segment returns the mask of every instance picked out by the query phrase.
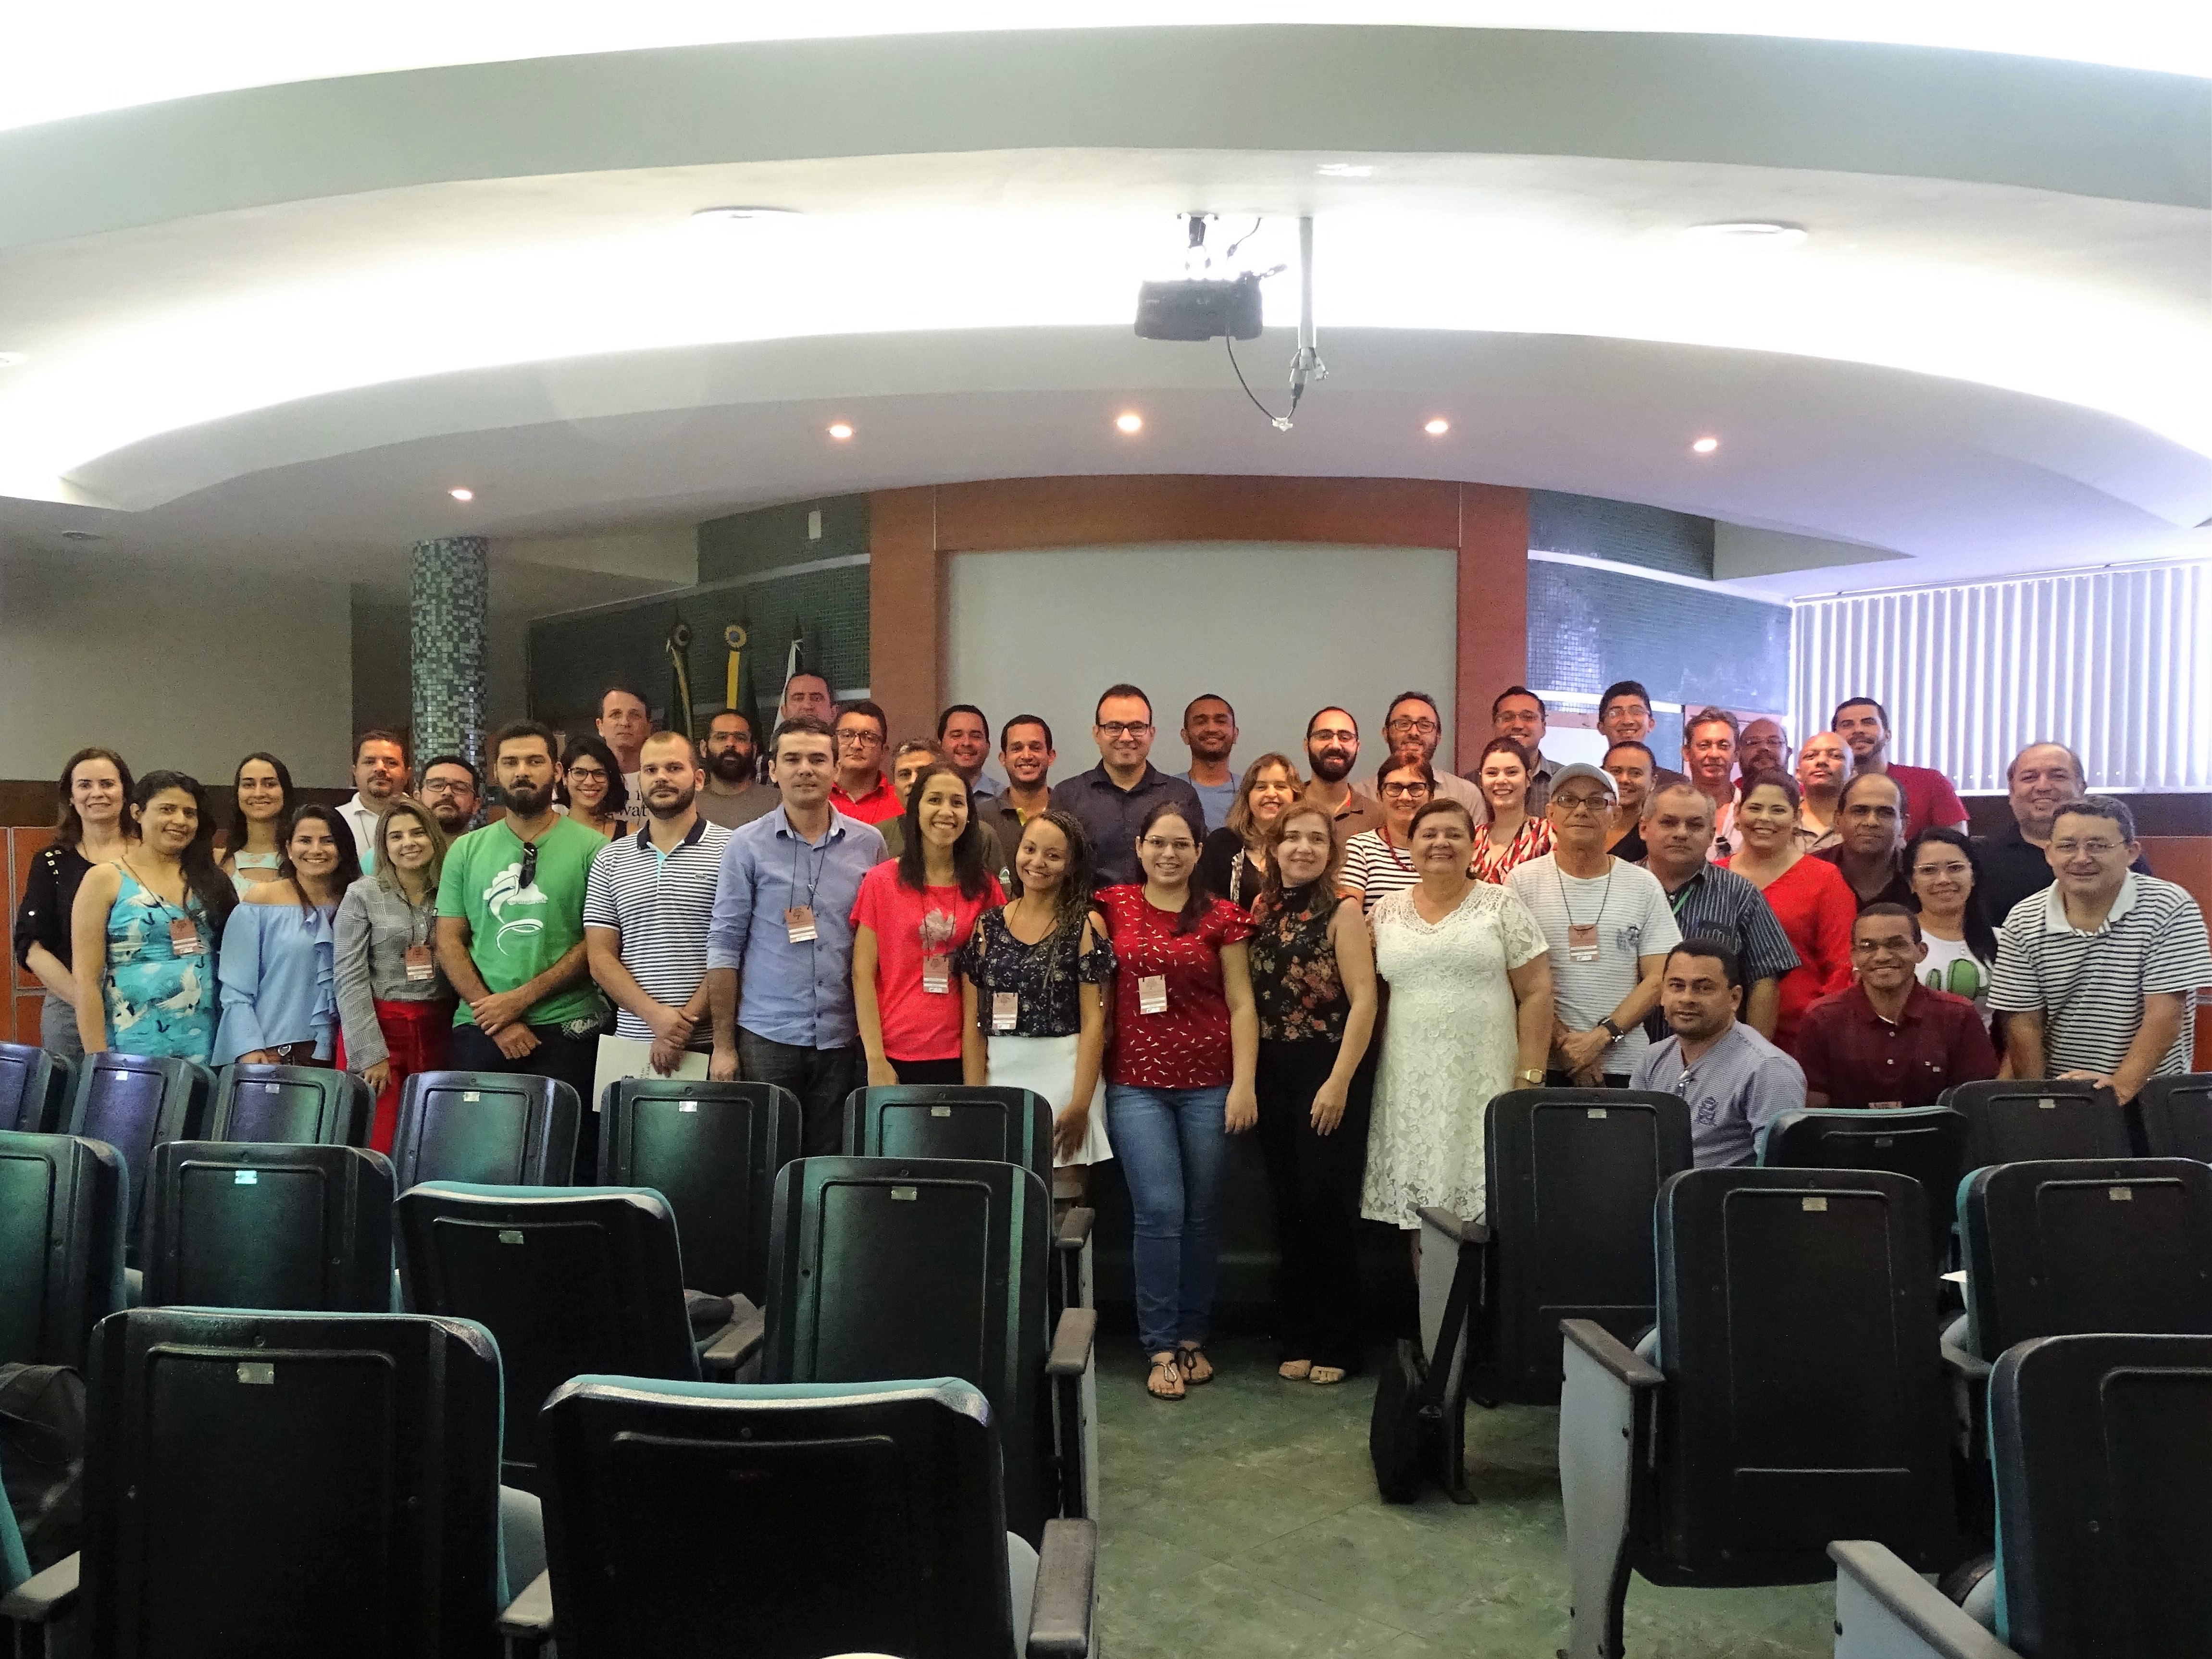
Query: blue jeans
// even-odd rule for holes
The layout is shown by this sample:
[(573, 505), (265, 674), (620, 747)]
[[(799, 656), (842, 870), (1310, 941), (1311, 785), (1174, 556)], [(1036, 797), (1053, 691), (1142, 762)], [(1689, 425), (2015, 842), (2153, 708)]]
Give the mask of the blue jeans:
[(1135, 1298), (1140, 1344), (1148, 1355), (1207, 1338), (1218, 1269), (1217, 1217), (1225, 1156), (1225, 1086), (1173, 1090), (1109, 1084), (1105, 1093), (1109, 1139), (1126, 1176), (1133, 1210)]

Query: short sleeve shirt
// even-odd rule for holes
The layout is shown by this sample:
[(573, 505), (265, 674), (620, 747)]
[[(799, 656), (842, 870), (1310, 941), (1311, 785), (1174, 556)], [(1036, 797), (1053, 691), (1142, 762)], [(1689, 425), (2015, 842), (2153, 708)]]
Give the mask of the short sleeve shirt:
[(1967, 822), (1969, 817), (1948, 777), (1932, 769), (1892, 763), (1886, 763), (1885, 773), (1898, 784), (1904, 795), (1905, 808), (1905, 839), (1909, 842), (1926, 828), (1936, 826), (1960, 826)]
[[(591, 866), (586, 885), (584, 924), (617, 931), (619, 958), (647, 995), (665, 1006), (683, 1008), (696, 992), (706, 974), (707, 935), (720, 866), (731, 832), (700, 817), (677, 847), (664, 854), (652, 842), (649, 827), (616, 837), (604, 848)], [(626, 1008), (617, 1011), (616, 1035), (638, 1041), (652, 1042), (654, 1034), (643, 1019)], [(712, 1047), (712, 1023), (702, 1019), (695, 1030), (691, 1047), (702, 1051)]]
[[(1558, 1018), (1571, 1030), (1590, 1030), (1624, 1001), (1642, 980), (1638, 957), (1667, 953), (1681, 939), (1663, 887), (1649, 872), (1612, 857), (1607, 875), (1579, 878), (1559, 872), (1553, 856), (1548, 854), (1510, 870), (1504, 884), (1534, 915), (1549, 949)], [(1632, 1073), (1650, 1042), (1641, 1026), (1632, 1026), (1603, 1055), (1600, 1066), (1608, 1077)], [(1573, 932), (1587, 926), (1595, 933), (1578, 944)], [(1576, 956), (1595, 947), (1595, 960), (1577, 962)]]
[[(1006, 923), (1004, 908), (986, 908), (955, 958), (955, 970), (977, 988), (977, 1027), (983, 1034), (1059, 1039), (1080, 1032), (1082, 984), (1111, 987), (1116, 962), (1109, 939), (1094, 931), (1087, 952), (1083, 947), (1081, 933), (1053, 933), (1032, 945), (1014, 938)], [(997, 1031), (994, 998), (1002, 994), (1015, 996), (1015, 1023), (1010, 1031)]]
[(1693, 1164), (1699, 1168), (1728, 1167), (1752, 1163), (1759, 1133), (1777, 1113), (1804, 1106), (1806, 1078), (1796, 1060), (1739, 1020), (1693, 1063), (1685, 1066), (1679, 1036), (1671, 1036), (1650, 1048), (1632, 1073), (1632, 1087), (1680, 1096), (1689, 1106), (1692, 1118)]
[(1822, 1095), (1833, 1108), (1917, 1107), (1936, 1104), (1946, 1088), (1995, 1077), (1998, 1066), (1981, 1015), (1970, 1000), (1916, 983), (1897, 1022), (1879, 1016), (1862, 988), (1856, 983), (1813, 1003), (1796, 1030), (1794, 1049), (1809, 1091)]
[[(501, 820), (463, 835), (448, 849), (439, 885), (438, 915), (466, 919), (471, 929), (470, 956), (488, 988), (495, 994), (512, 991), (550, 968), (580, 940), (588, 874), (595, 856), (610, 843), (594, 831), (559, 815), (534, 844), (538, 851), (529, 883), (522, 882), (526, 844)], [(591, 1015), (601, 1006), (599, 993), (587, 977), (531, 1006), (524, 1018), (530, 1025), (556, 1025)], [(455, 1008), (456, 1025), (476, 1023), (465, 1000)]]
[[(962, 1054), (962, 999), (951, 960), (969, 936), (981, 913), (1006, 901), (995, 878), (985, 877), (985, 891), (970, 899), (957, 886), (933, 887), (919, 892), (901, 882), (896, 861), (875, 865), (862, 879), (849, 921), (855, 930), (866, 926), (876, 934), (878, 955), (876, 988), (885, 1055), (896, 1060), (956, 1060)], [(932, 957), (942, 961), (944, 989), (933, 992), (926, 965)]]
[(1344, 890), (1359, 891), (1362, 896), (1363, 912), (1371, 914), (1377, 901), (1390, 893), (1403, 890), (1418, 884), (1419, 878), (1407, 849), (1400, 848), (1381, 830), (1368, 830), (1354, 836), (1346, 842), (1340, 878)]
[[(1177, 914), (1160, 911), (1146, 902), (1141, 884), (1104, 888), (1097, 896), (1097, 906), (1106, 915), (1117, 961), (1114, 1038), (1107, 1069), (1109, 1083), (1163, 1089), (1218, 1087), (1232, 1081), (1231, 1026), (1219, 955), (1224, 946), (1244, 943), (1252, 930), (1248, 915), (1224, 899), (1212, 899), (1197, 925), (1177, 933)], [(1167, 1006), (1159, 1013), (1142, 1012), (1142, 981), (1154, 976), (1164, 981)]]

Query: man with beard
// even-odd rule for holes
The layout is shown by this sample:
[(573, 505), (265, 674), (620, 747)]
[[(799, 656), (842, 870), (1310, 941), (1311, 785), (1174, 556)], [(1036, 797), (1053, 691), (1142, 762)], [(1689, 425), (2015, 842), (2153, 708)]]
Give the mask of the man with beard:
[(780, 805), (781, 798), (775, 788), (756, 780), (756, 744), (749, 718), (741, 712), (727, 708), (712, 716), (703, 744), (705, 783), (696, 801), (696, 811), (711, 823), (727, 829), (737, 829), (765, 815)]
[[(1610, 746), (1632, 743), (1644, 746), (1647, 754), (1653, 753), (1649, 744), (1656, 725), (1650, 695), (1641, 682), (1625, 679), (1608, 687), (1601, 696), (1597, 726)], [(1686, 781), (1683, 774), (1656, 764), (1656, 757), (1649, 788), (1664, 787)]]
[(1788, 760), (1790, 751), (1786, 733), (1780, 722), (1771, 717), (1760, 716), (1747, 722), (1743, 727), (1738, 754), (1738, 780), (1753, 778), (1768, 771), (1789, 772)]
[(653, 1075), (705, 1079), (713, 1036), (706, 989), (707, 933), (721, 857), (732, 831), (702, 818), (696, 806), (699, 773), (690, 741), (680, 733), (660, 731), (647, 738), (640, 750), (640, 779), (647, 822), (642, 830), (612, 840), (592, 862), (582, 916), (591, 976), (617, 1006), (616, 1032), (599, 1038), (592, 1103), (595, 1109), (612, 1080)]
[(1904, 802), (1903, 840), (1909, 842), (1927, 827), (1966, 828), (1969, 817), (1949, 779), (1933, 769), (1905, 765), (1887, 758), (1892, 733), (1885, 708), (1870, 697), (1854, 697), (1838, 704), (1832, 718), (1832, 729), (1844, 739), (1851, 751), (1854, 775), (1886, 774), (1897, 784)]
[(1237, 796), (1238, 780), (1230, 765), (1230, 757), (1239, 734), (1234, 710), (1225, 699), (1212, 693), (1197, 697), (1187, 706), (1180, 734), (1191, 757), (1191, 768), (1182, 775), (1200, 798), (1208, 832), (1222, 827)]
[(1304, 739), (1310, 780), (1306, 796), (1328, 808), (1333, 817), (1333, 835), (1340, 850), (1353, 834), (1382, 829), (1388, 818), (1376, 800), (1352, 789), (1347, 781), (1357, 763), (1360, 746), (1356, 719), (1342, 708), (1328, 707), (1317, 711), (1310, 720)]
[[(555, 733), (537, 721), (520, 721), (501, 728), (489, 744), (494, 775), (507, 809), (504, 818), (459, 837), (447, 852), (439, 889), (437, 959), (459, 997), (449, 1061), (455, 1069), (526, 1073), (559, 1079), (588, 1099), (604, 1004), (588, 976), (582, 919), (587, 875), (594, 856), (607, 844), (598, 834), (554, 810), (553, 793), (560, 777)], [(585, 1113), (574, 1165), (586, 1181), (596, 1168), (597, 1118)]]
[(407, 751), (402, 737), (392, 731), (374, 729), (362, 732), (356, 740), (352, 773), (357, 789), (353, 796), (336, 809), (354, 834), (362, 871), (365, 873), (374, 871), (375, 830), (380, 816), (392, 800), (404, 791), (410, 775)]
[(1389, 706), (1383, 729), (1389, 750), (1374, 781), (1353, 786), (1360, 793), (1379, 802), (1379, 781), (1382, 773), (1412, 763), (1430, 766), (1435, 782), (1432, 798), (1453, 799), (1466, 806), (1479, 825), (1485, 809), (1480, 789), (1473, 781), (1437, 766), (1436, 758), (1442, 736), (1441, 715), (1433, 697), (1423, 691), (1411, 690), (1399, 694)]
[(1106, 690), (1095, 709), (1093, 735), (1100, 754), (1100, 764), (1065, 781), (1054, 792), (1053, 805), (1072, 813), (1083, 824), (1093, 857), (1095, 884), (1101, 888), (1144, 880), (1135, 852), (1139, 828), (1152, 807), (1166, 800), (1177, 804), (1193, 826), (1203, 823), (1203, 808), (1188, 782), (1158, 771), (1148, 760), (1155, 731), (1150, 700), (1141, 688), (1121, 683)]
[[(2070, 749), (2055, 742), (2031, 744), (2014, 757), (2008, 769), (2008, 787), (2014, 825), (2002, 835), (1977, 838), (1984, 882), (1976, 894), (1989, 921), (2000, 925), (2021, 901), (2051, 886), (2055, 876), (2047, 854), (2057, 809), (2086, 793), (2081, 763)], [(2139, 876), (2153, 874), (2148, 862), (2138, 855), (2131, 867)]]
[(1805, 1077), (1797, 1062), (1736, 1018), (1742, 998), (1741, 968), (1732, 947), (1713, 939), (1692, 937), (1674, 946), (1665, 957), (1660, 1006), (1673, 1034), (1644, 1052), (1630, 1080), (1631, 1088), (1679, 1095), (1692, 1111), (1693, 1164), (1701, 1169), (1752, 1164), (1758, 1133), (1776, 1114), (1805, 1105)]
[(475, 766), (460, 756), (449, 754), (434, 757), (422, 768), (420, 797), (450, 841), (470, 830), (481, 799), (481, 779)]

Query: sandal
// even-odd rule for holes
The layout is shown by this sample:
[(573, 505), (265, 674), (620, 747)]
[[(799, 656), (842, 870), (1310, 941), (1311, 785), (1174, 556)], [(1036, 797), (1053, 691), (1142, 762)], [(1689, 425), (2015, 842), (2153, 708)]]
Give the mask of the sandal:
[(1316, 1386), (1331, 1386), (1342, 1382), (1347, 1375), (1346, 1368), (1318, 1364), (1312, 1366), (1305, 1380)]
[(1181, 1367), (1175, 1354), (1171, 1352), (1153, 1357), (1146, 1385), (1148, 1393), (1155, 1399), (1178, 1402), (1185, 1397), (1185, 1388)]
[(1294, 1381), (1305, 1381), (1309, 1379), (1314, 1368), (1310, 1361), (1304, 1359), (1294, 1359), (1283, 1362), (1279, 1367), (1279, 1376), (1286, 1380)]
[(1189, 1386), (1198, 1386), (1210, 1382), (1215, 1375), (1214, 1369), (1197, 1343), (1187, 1343), (1179, 1346), (1175, 1357), (1183, 1381)]

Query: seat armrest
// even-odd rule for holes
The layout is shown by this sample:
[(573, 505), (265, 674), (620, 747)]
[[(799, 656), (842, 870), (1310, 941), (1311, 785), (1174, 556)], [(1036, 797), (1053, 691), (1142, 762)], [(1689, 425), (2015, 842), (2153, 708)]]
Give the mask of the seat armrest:
[(1060, 1219), (1054, 1240), (1055, 1247), (1062, 1250), (1080, 1250), (1090, 1242), (1097, 1212), (1092, 1208), (1077, 1206), (1070, 1208)]
[(1633, 1390), (1659, 1387), (1664, 1382), (1664, 1375), (1595, 1321), (1572, 1319), (1561, 1322), (1560, 1328), (1566, 1341), (1583, 1352), (1623, 1385)]
[(498, 1618), (498, 1633), (533, 1650), (551, 1640), (555, 1633), (554, 1605), (549, 1570), (539, 1573), (513, 1601)]
[(0, 1601), (0, 1619), (23, 1625), (43, 1625), (69, 1613), (76, 1604), (80, 1585), (80, 1555), (74, 1553), (24, 1581)]
[(1830, 1543), (1827, 1552), (1838, 1565), (1835, 1659), (2020, 1659), (2016, 1653), (1947, 1598), (1882, 1544), (1863, 1540), (1839, 1540)]
[(1422, 1206), (1417, 1212), (1425, 1231), (1434, 1231), (1455, 1245), (1486, 1244), (1490, 1238), (1490, 1231), (1485, 1222), (1462, 1218), (1453, 1212), (1437, 1206)]
[(1088, 1367), (1096, 1338), (1097, 1316), (1096, 1309), (1070, 1307), (1060, 1314), (1046, 1367), (1048, 1377), (1079, 1377)]
[(765, 1314), (756, 1310), (724, 1329), (700, 1355), (702, 1370), (720, 1371), (737, 1370), (760, 1348), (765, 1335)]
[(1985, 1384), (1992, 1370), (1990, 1364), (1946, 1337), (1940, 1343), (1942, 1361), (1963, 1381), (1974, 1385)]
[(1046, 1522), (1025, 1648), (1028, 1659), (1085, 1659), (1092, 1652), (1097, 1526), (1091, 1520), (1055, 1519)]

